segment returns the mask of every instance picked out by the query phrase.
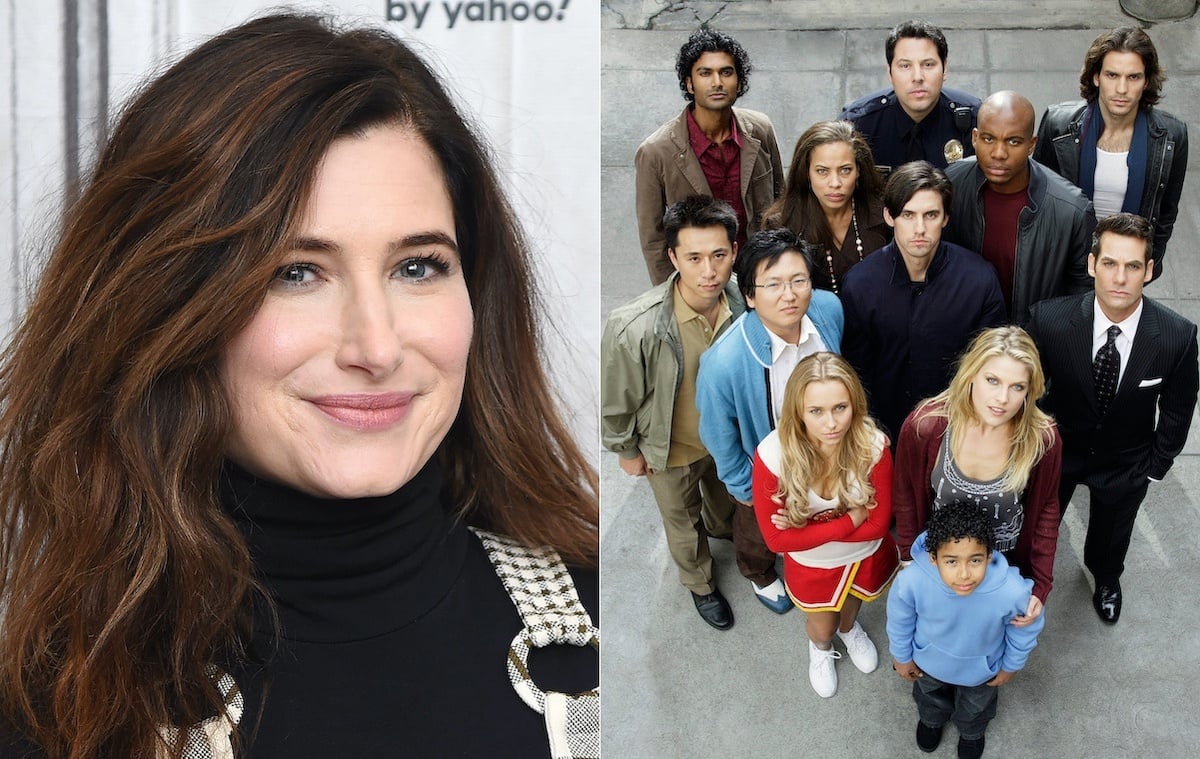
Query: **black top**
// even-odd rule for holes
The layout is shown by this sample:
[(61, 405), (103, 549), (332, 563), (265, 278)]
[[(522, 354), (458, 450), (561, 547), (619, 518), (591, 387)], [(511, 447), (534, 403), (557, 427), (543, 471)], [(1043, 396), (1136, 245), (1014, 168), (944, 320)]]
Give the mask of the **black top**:
[(894, 240), (848, 272), (841, 292), (845, 323), (840, 352), (854, 366), (867, 393), (870, 415), (883, 426), (895, 446), (904, 420), (920, 401), (944, 390), (952, 380), (958, 358), (980, 331), (1007, 323), (1007, 310), (994, 268), (978, 254), (941, 240), (922, 282), (912, 282), (902, 255)]
[(865, 96), (845, 106), (839, 118), (851, 121), (855, 127), (868, 141), (877, 167), (885, 177), (898, 166), (914, 160), (926, 160), (943, 170), (947, 165), (947, 144), (955, 140), (963, 158), (974, 154), (971, 138), (980, 104), (979, 99), (967, 93), (943, 87), (937, 105), (918, 123), (913, 121), (904, 110), (893, 90), (882, 90)]
[[(422, 756), (455, 757), (533, 757), (550, 755), (543, 718), (518, 698), (506, 674), (507, 651), (522, 622), (477, 537), (450, 515), (441, 500), (439, 469), (432, 462), (399, 491), (386, 497), (341, 501), (318, 499), (256, 478), (232, 466), (222, 476), (221, 499), (246, 539), (261, 580), (275, 600), (281, 631), (278, 641), (262, 621), (251, 647), (260, 664), (237, 668), (231, 673), (245, 694), (246, 709), (239, 732), (251, 758)], [(578, 693), (598, 685), (598, 658), (593, 650), (560, 645), (530, 653), (530, 669), (535, 682), (544, 689)], [(598, 588), (596, 572), (571, 570), (581, 599), (598, 626)], [(0, 756), (14, 756), (0, 740)]]
[[(507, 648), (521, 627), (519, 616), (476, 537), (449, 515), (440, 498), (441, 475), (432, 462), (399, 491), (387, 497), (342, 501), (321, 500), (256, 479), (232, 467), (223, 482), (222, 498), (247, 540), (256, 567), (277, 605), (281, 631), (278, 650), (265, 624), (253, 640), (253, 651), (267, 666), (232, 673), (247, 697), (241, 734), (249, 743), (251, 757), (372, 757), (405, 754), (413, 756), (548, 756), (544, 719), (520, 700), (507, 678)], [(563, 646), (531, 653), (531, 671), (541, 688), (577, 692), (597, 686), (598, 660), (592, 651)], [(583, 602), (597, 622), (597, 576), (573, 572)]]

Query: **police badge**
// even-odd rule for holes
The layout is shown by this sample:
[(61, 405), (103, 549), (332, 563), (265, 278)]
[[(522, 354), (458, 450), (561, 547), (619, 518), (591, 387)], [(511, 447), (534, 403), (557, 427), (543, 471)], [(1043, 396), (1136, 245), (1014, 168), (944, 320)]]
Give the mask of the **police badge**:
[(955, 139), (951, 139), (944, 144), (944, 155), (948, 164), (962, 159), (964, 155), (963, 146), (959, 140)]

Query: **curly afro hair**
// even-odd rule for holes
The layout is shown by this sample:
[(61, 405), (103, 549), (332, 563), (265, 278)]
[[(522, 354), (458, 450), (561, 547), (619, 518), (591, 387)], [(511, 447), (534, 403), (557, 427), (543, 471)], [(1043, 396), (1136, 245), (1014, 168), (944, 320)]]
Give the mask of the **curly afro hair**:
[(676, 59), (676, 67), (679, 83), (684, 99), (690, 102), (694, 100), (692, 93), (688, 92), (687, 81), (697, 60), (706, 52), (721, 52), (729, 54), (733, 58), (738, 80), (737, 97), (742, 97), (749, 89), (749, 75), (752, 70), (748, 53), (734, 38), (725, 33), (706, 28), (701, 28), (692, 34), (680, 49)]
[(939, 549), (947, 543), (966, 538), (977, 540), (987, 547), (990, 555), (993, 539), (993, 525), (985, 510), (970, 500), (954, 500), (933, 511), (927, 524), (926, 549), (931, 556), (936, 556)]

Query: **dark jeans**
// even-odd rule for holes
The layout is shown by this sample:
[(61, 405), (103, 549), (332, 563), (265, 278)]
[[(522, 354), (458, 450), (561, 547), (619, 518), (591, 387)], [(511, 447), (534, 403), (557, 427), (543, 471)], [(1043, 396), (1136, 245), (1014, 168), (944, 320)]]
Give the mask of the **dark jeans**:
[(984, 735), (987, 725), (996, 716), (999, 688), (985, 685), (964, 686), (945, 683), (926, 673), (913, 682), (913, 697), (917, 704), (920, 721), (931, 727), (939, 727), (949, 720), (954, 723), (962, 738), (975, 739)]

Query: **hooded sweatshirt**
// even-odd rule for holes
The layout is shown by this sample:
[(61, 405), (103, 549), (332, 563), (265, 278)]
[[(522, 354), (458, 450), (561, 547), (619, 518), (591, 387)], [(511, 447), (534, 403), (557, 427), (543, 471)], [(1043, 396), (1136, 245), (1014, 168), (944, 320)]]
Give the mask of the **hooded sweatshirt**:
[(913, 543), (911, 564), (899, 572), (889, 593), (887, 605), (887, 630), (891, 655), (899, 662), (915, 661), (920, 669), (941, 681), (957, 685), (976, 686), (991, 680), (1002, 669), (1013, 673), (1022, 669), (1045, 623), (1045, 612), (1030, 625), (1018, 628), (1008, 622), (1026, 611), (1034, 581), (1022, 577), (1016, 568), (1010, 567), (1001, 552), (993, 551), (983, 580), (972, 593), (960, 597), (942, 580), (926, 549), (926, 533), (922, 532)]

